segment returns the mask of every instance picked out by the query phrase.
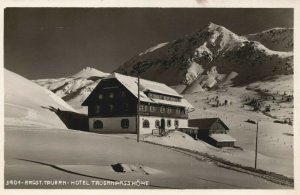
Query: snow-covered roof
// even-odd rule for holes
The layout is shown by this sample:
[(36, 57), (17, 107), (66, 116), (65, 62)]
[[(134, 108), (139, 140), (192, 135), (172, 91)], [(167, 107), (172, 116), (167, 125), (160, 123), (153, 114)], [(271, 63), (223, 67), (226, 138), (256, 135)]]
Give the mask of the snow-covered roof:
[[(140, 101), (149, 103), (158, 104), (162, 104), (172, 106), (180, 107), (184, 107), (188, 109), (193, 109), (194, 107), (173, 89), (162, 83), (155, 82), (150, 80), (140, 79)], [(115, 79), (116, 79), (125, 87), (136, 97), (138, 97), (138, 88), (137, 84), (138, 84), (137, 78), (116, 73), (113, 73), (112, 75), (101, 80), (99, 84), (98, 85), (103, 81), (114, 78)], [(152, 98), (148, 97), (145, 93), (145, 92), (150, 91), (157, 93), (172, 96), (181, 98), (180, 99), (180, 101), (171, 101), (159, 99)], [(82, 104), (82, 105), (86, 105), (86, 103), (90, 97), (91, 95), (90, 93), (90, 95)]]
[(237, 140), (235, 139), (229, 135), (227, 134), (211, 134), (210, 137), (218, 142), (234, 142)]
[(189, 126), (193, 127), (197, 127), (201, 130), (207, 130), (211, 129), (211, 126), (216, 122), (218, 122), (223, 125), (226, 130), (230, 130), (229, 129), (225, 123), (219, 118), (198, 118), (196, 119), (188, 119), (190, 120), (188, 122)]
[[(152, 81), (143, 79), (140, 79), (140, 86), (143, 92), (144, 91), (150, 91), (167, 95), (179, 97), (183, 97), (182, 96), (178, 94), (175, 90), (162, 83)], [(121, 83), (126, 85), (127, 87), (128, 85), (128, 89), (136, 92), (137, 94), (137, 77), (135, 77), (124, 75), (117, 73), (113, 73), (112, 76), (113, 77), (118, 79)]]
[[(175, 90), (166, 85), (162, 83), (152, 81), (143, 79), (140, 79), (140, 101), (151, 103), (163, 104), (168, 105), (179, 106), (189, 108), (193, 108), (193, 106), (179, 95)], [(134, 96), (138, 97), (137, 82), (138, 84), (137, 77), (133, 77), (120, 74), (116, 73), (113, 73), (111, 77), (108, 78), (115, 78), (129, 90)], [(150, 98), (143, 92), (147, 92), (145, 91), (149, 91), (153, 92), (182, 98), (180, 102), (172, 101), (157, 99)]]

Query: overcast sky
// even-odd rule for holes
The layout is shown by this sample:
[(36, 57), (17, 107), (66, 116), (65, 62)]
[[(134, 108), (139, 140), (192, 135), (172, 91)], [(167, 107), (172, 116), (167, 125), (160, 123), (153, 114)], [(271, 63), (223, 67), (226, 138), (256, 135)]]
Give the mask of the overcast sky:
[(221, 25), (240, 35), (253, 33), (275, 27), (293, 27), (293, 9), (243, 9), (197, 8), (193, 9), (188, 8), (84, 8), (5, 8), (4, 39), (4, 67), (30, 79), (64, 77), (76, 73), (86, 66), (92, 67), (105, 72), (110, 72), (135, 55), (156, 44), (172, 40), (199, 30), (205, 25), (211, 22)]

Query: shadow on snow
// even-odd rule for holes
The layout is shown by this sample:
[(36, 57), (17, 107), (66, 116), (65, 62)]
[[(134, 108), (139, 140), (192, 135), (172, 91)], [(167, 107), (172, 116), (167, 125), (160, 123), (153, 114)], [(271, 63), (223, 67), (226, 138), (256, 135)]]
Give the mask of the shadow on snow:
[(88, 116), (84, 114), (76, 113), (76, 112), (60, 110), (58, 107), (57, 109), (51, 106), (47, 107), (41, 106), (42, 108), (47, 109), (55, 113), (66, 126), (69, 129), (84, 131), (88, 131), (89, 129), (88, 120)]

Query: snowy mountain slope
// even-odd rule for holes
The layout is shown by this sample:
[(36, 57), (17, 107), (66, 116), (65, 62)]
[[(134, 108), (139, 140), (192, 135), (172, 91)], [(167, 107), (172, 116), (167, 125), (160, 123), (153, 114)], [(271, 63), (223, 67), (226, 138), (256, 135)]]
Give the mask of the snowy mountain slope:
[(4, 100), (5, 110), (5, 125), (26, 125), (49, 126), (59, 128), (66, 128), (62, 121), (52, 112), (47, 109), (41, 107), (43, 106), (46, 107), (51, 106), (65, 110), (76, 112), (75, 110), (60, 98), (50, 91), (21, 76), (10, 71), (5, 69), (4, 72), (5, 90), (4, 92), (5, 96)]
[(109, 76), (110, 74), (102, 72), (90, 67), (87, 67), (79, 72), (71, 76), (65, 78), (51, 79), (43, 79), (35, 80), (34, 82), (50, 90), (67, 102), (76, 109), (81, 112), (85, 113), (87, 112), (86, 108), (81, 106), (81, 104), (96, 86), (102, 78)]
[(266, 30), (258, 33), (245, 35), (244, 36), (250, 40), (255, 41), (257, 41), (261, 43), (271, 50), (280, 51), (293, 51), (293, 28), (274, 28), (272, 29)]
[(173, 85), (186, 84), (186, 92), (191, 85), (198, 90), (203, 90), (218, 86), (219, 84), (226, 85), (242, 85), (263, 79), (267, 76), (293, 73), (293, 52), (274, 51), (267, 48), (259, 42), (249, 40), (245, 37), (239, 36), (222, 26), (211, 23), (201, 30), (193, 34), (170, 42), (162, 46), (160, 45), (153, 47), (156, 49), (149, 49), (134, 57), (115, 70), (116, 72), (136, 76), (137, 74), (137, 65), (140, 69), (142, 78), (165, 83), (169, 85)]
[[(249, 85), (241, 87), (235, 87), (221, 88), (217, 90), (212, 90), (183, 95), (195, 108), (194, 112), (189, 113), (189, 118), (212, 118), (219, 117), (228, 126), (230, 130), (229, 134), (237, 140), (236, 145), (243, 148), (244, 150), (255, 151), (255, 141), (256, 125), (246, 122), (249, 118), (255, 121), (259, 119), (259, 131), (258, 152), (271, 158), (272, 166), (269, 162), (262, 159), (258, 160), (258, 166), (263, 169), (291, 176), (293, 175), (293, 170), (294, 129), (292, 124), (282, 123), (278, 123), (274, 121), (293, 121), (293, 114), (294, 102), (288, 100), (293, 93), (293, 75), (281, 75), (262, 81), (254, 82)], [(262, 104), (260, 111), (254, 111), (252, 106), (246, 103), (255, 99), (260, 100)], [(241, 164), (252, 166), (255, 161), (249, 161)], [(227, 160), (233, 160), (233, 156), (229, 155)], [(219, 106), (216, 106), (217, 101), (220, 102)], [(231, 103), (224, 104), (225, 100)], [(240, 155), (238, 161), (243, 159)], [(265, 111), (268, 106), (270, 111)], [(219, 99), (216, 101), (216, 96)]]

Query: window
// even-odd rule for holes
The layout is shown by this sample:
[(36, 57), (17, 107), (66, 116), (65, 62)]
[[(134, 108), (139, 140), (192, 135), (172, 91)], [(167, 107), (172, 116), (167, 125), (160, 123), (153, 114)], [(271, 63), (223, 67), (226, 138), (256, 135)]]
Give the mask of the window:
[(124, 103), (123, 106), (123, 108), (124, 112), (128, 112), (129, 110), (129, 104), (128, 103)]
[(99, 100), (102, 100), (103, 98), (103, 94), (99, 94), (98, 96)]
[(121, 122), (121, 127), (124, 129), (128, 129), (129, 127), (129, 120), (127, 119), (122, 119)]
[(109, 104), (109, 111), (110, 113), (114, 112), (114, 105), (113, 104)]
[(140, 105), (139, 110), (139, 111), (143, 111), (146, 112), (147, 111), (147, 107), (149, 106), (146, 105)]
[(147, 105), (143, 105), (143, 111), (147, 112), (146, 111), (148, 110), (148, 106)]
[(126, 97), (126, 95), (125, 91), (121, 91), (120, 94), (120, 95), (122, 98)]
[(148, 97), (151, 98), (153, 98), (153, 94), (152, 93), (148, 93)]
[(173, 111), (172, 110), (169, 106), (167, 109), (167, 113), (169, 114)]
[(179, 121), (177, 120), (175, 120), (174, 123), (175, 128), (178, 128), (179, 124)]
[(114, 98), (114, 93), (112, 92), (110, 92), (108, 96), (111, 100), (112, 99)]
[(185, 109), (183, 109), (182, 111), (181, 109), (181, 114), (185, 114)]
[(139, 111), (143, 111), (143, 105), (139, 105)]
[(143, 128), (149, 128), (150, 126), (149, 121), (148, 120), (144, 120), (143, 123)]
[(180, 115), (180, 108), (176, 108), (176, 114), (179, 115)]
[(171, 120), (169, 118), (167, 121), (167, 126), (170, 127), (171, 127)]
[(160, 124), (160, 122), (161, 121), (157, 120), (155, 122), (155, 127), (158, 128), (159, 128)]
[(95, 122), (94, 120), (93, 128), (96, 129), (102, 129), (103, 128), (103, 124), (101, 120), (96, 120)]
[(165, 112), (165, 107), (163, 106), (160, 107), (160, 112), (163, 113)]
[(95, 108), (95, 113), (100, 113), (100, 105), (96, 105)]
[(150, 112), (155, 112), (155, 107), (154, 106), (150, 106)]

